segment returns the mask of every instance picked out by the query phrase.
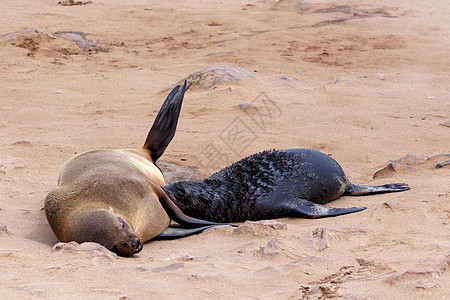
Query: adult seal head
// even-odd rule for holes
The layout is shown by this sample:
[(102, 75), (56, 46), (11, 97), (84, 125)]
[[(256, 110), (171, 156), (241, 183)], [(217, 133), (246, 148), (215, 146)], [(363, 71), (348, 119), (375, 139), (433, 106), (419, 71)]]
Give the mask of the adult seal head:
[[(164, 232), (164, 236), (178, 237), (196, 233), (206, 228), (218, 224), (192, 218), (185, 215), (176, 207), (161, 188), (165, 183), (163, 175), (155, 163), (162, 154), (174, 136), (183, 98), (188, 87), (185, 82), (183, 87), (178, 86), (173, 89), (164, 102), (149, 133), (142, 149), (110, 150), (95, 150), (82, 153), (72, 158), (63, 165), (59, 175), (58, 186), (47, 195), (44, 206), (46, 217), (57, 238), (63, 242), (75, 241), (79, 243), (86, 242), (97, 242), (122, 256), (129, 256), (142, 250), (143, 243)], [(191, 229), (168, 228), (171, 219)]]
[(361, 211), (366, 207), (340, 208), (330, 208), (322, 205), (336, 199), (342, 195), (363, 195), (381, 193), (405, 191), (410, 189), (405, 183), (396, 183), (377, 186), (371, 186), (359, 185), (350, 183), (342, 168), (336, 161), (326, 154), (310, 149), (289, 149), (265, 151), (250, 156), (241, 160), (203, 180), (176, 182), (163, 188), (176, 205), (185, 213), (193, 217), (216, 222), (239, 222), (247, 220), (256, 220), (286, 217), (298, 217), (315, 218), (336, 216)]

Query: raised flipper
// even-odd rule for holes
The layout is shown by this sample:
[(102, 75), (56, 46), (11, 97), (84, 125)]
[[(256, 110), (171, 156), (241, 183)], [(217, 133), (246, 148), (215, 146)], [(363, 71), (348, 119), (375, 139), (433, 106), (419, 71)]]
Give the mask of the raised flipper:
[(374, 186), (368, 186), (364, 185), (352, 184), (350, 183), (344, 195), (348, 195), (355, 196), (375, 194), (382, 193), (398, 192), (410, 190), (410, 187), (405, 183), (397, 183), (389, 184)]
[(186, 229), (188, 228), (174, 227), (169, 227), (164, 230), (164, 231), (154, 238), (154, 239), (159, 240), (167, 240), (180, 238), (200, 233), (209, 228), (216, 226), (217, 225), (211, 225), (207, 226), (203, 226), (205, 227)]
[(151, 154), (153, 163), (162, 155), (174, 136), (175, 134), (178, 118), (180, 113), (183, 99), (185, 93), (189, 87), (185, 80), (183, 87), (177, 86), (173, 89), (167, 97), (154, 121), (153, 125), (149, 132), (143, 147), (149, 150)]
[[(163, 189), (159, 186), (155, 186), (154, 188), (163, 207), (170, 218), (179, 224), (185, 227), (190, 228), (196, 228), (208, 226), (231, 225), (229, 224), (217, 223), (204, 220), (198, 219), (185, 215), (173, 202), (167, 195)], [(236, 226), (235, 224), (230, 226)]]

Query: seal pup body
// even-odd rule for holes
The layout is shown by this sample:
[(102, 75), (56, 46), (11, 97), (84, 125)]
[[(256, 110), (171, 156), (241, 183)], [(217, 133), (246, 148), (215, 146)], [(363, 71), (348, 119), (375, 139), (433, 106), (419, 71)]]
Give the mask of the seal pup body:
[(149, 133), (143, 149), (107, 150), (93, 150), (82, 153), (72, 158), (64, 164), (60, 172), (57, 188), (49, 192), (45, 200), (44, 208), (47, 219), (57, 238), (63, 242), (75, 241), (79, 243), (86, 242), (97, 242), (120, 255), (129, 256), (142, 250), (143, 243), (160, 234), (168, 228), (171, 218), (180, 224), (195, 229), (185, 231), (181, 234), (179, 228), (173, 233), (169, 229), (166, 235), (175, 237), (198, 232), (205, 228), (218, 224), (192, 218), (185, 215), (174, 205), (161, 188), (165, 183), (163, 175), (155, 163), (162, 154), (174, 136), (184, 94), (189, 87), (185, 83), (183, 87), (178, 86), (173, 89), (162, 106)]
[(336, 199), (342, 195), (360, 195), (410, 190), (406, 184), (398, 183), (379, 186), (368, 186), (351, 184), (340, 165), (328, 155), (311, 149), (290, 149), (265, 151), (252, 155), (233, 164), (203, 180), (176, 182), (163, 188), (176, 205), (186, 214), (196, 218), (217, 222), (241, 222), (247, 220), (256, 220), (286, 217), (300, 217), (315, 218), (336, 216), (361, 211), (366, 207), (355, 208), (329, 208), (322, 205)]

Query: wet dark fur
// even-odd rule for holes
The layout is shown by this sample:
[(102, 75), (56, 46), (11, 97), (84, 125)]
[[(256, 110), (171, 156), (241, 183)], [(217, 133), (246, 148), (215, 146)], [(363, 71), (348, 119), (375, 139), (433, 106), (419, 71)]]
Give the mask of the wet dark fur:
[(323, 153), (310, 149), (290, 149), (265, 151), (250, 156), (241, 160), (203, 180), (178, 182), (163, 188), (175, 204), (186, 214), (193, 217), (214, 222), (238, 222), (248, 220), (256, 220), (286, 217), (301, 217), (314, 218), (335, 216), (361, 211), (366, 207), (338, 208), (329, 208), (321, 205), (336, 199), (344, 194), (357, 196), (380, 193), (405, 191), (410, 189), (405, 183), (398, 183), (375, 186), (369, 186), (353, 184), (349, 182), (342, 168), (334, 159)]
[(291, 212), (277, 209), (277, 201), (289, 198), (282, 196), (290, 195), (316, 203), (324, 204), (337, 198), (347, 189), (348, 180), (339, 164), (327, 155), (320, 152), (308, 149), (277, 150), (265, 151), (252, 155), (237, 162), (216, 173), (205, 180), (178, 182), (163, 188), (185, 214), (198, 218), (218, 222), (231, 222), (292, 216)]

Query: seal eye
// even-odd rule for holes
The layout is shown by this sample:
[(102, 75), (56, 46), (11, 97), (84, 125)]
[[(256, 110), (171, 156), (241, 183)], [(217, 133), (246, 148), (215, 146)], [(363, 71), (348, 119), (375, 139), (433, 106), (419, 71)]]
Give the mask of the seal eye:
[(119, 217), (118, 219), (121, 224), (122, 225), (120, 225), (123, 230), (126, 226), (125, 221)]

